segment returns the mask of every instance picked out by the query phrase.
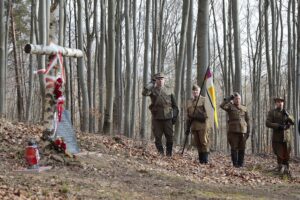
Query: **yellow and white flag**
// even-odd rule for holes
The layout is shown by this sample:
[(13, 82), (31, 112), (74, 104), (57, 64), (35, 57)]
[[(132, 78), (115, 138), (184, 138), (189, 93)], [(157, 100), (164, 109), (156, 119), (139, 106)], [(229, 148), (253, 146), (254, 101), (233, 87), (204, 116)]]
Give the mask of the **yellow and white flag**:
[(209, 118), (211, 122), (212, 128), (215, 122), (216, 128), (218, 128), (218, 119), (216, 103), (216, 99), (215, 90), (213, 82), (213, 76), (211, 71), (208, 67), (205, 78), (206, 84), (207, 98), (205, 102), (205, 107)]

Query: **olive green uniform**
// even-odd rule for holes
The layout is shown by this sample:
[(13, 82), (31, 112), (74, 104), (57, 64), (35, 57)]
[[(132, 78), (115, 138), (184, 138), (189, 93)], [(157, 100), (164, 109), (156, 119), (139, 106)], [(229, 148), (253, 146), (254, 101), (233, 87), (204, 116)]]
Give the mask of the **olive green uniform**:
[(236, 167), (242, 167), (244, 162), (244, 158), (246, 143), (246, 141), (249, 136), (250, 130), (250, 126), (248, 112), (246, 107), (242, 105), (237, 106), (230, 102), (231, 101), (224, 100), (220, 106), (220, 107), (228, 113), (228, 132), (227, 138), (228, 136), (228, 141), (231, 147), (231, 154), (233, 165)]
[(152, 126), (153, 132), (155, 139), (155, 144), (157, 149), (159, 153), (164, 154), (164, 151), (162, 143), (162, 136), (164, 133), (166, 140), (166, 152), (167, 156), (172, 156), (173, 136), (173, 127), (174, 119), (176, 120), (178, 113), (178, 108), (175, 101), (174, 95), (167, 91), (168, 90), (164, 87), (160, 89), (155, 87), (151, 89), (144, 88), (142, 94), (145, 96), (150, 96), (151, 100), (151, 104), (149, 108), (152, 114)]
[(289, 167), (289, 163), (291, 148), (291, 140), (290, 125), (294, 125), (294, 120), (292, 116), (288, 114), (285, 114), (284, 110), (280, 110), (279, 107), (268, 112), (268, 114), (266, 122), (266, 126), (273, 129), (272, 142), (272, 146), (274, 154), (277, 156), (277, 161), (279, 166), (283, 165), (287, 165), (287, 169)]
[(209, 146), (208, 121), (208, 117), (205, 108), (205, 97), (200, 96), (198, 102), (197, 104), (197, 96), (196, 98), (189, 99), (187, 102), (187, 115), (188, 123), (191, 123), (191, 132), (192, 132), (195, 144), (198, 150), (199, 158), (200, 163), (207, 163), (208, 161)]

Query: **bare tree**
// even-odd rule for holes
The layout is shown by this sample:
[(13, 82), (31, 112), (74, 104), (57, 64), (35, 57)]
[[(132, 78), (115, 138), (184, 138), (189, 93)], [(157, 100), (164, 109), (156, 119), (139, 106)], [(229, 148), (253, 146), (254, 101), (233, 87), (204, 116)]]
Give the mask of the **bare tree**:
[(19, 66), (17, 51), (16, 40), (15, 25), (13, 9), (13, 5), (12, 2), (10, 6), (11, 12), (10, 11), (11, 23), (11, 34), (13, 45), (14, 63), (15, 72), (16, 80), (17, 98), (17, 112), (18, 120), (21, 121), (23, 120), (24, 109), (23, 100), (23, 96), (21, 90), (21, 86)]
[(123, 1), (121, 0), (117, 0), (116, 4), (116, 8), (115, 37), (115, 78), (115, 90), (115, 98), (114, 110), (115, 110), (113, 118), (115, 123), (114, 124), (119, 133), (123, 132), (124, 108), (124, 95), (123, 84), (122, 61), (122, 42), (123, 44), (122, 37), (122, 22), (124, 18), (122, 12)]
[(114, 99), (115, 83), (115, 0), (111, 0), (109, 1), (108, 2), (108, 32), (108, 36), (107, 49), (108, 55), (106, 67), (107, 90), (106, 101), (105, 119), (104, 122), (104, 132), (112, 134), (112, 130), (113, 120), (112, 115), (113, 117), (113, 103)]
[(129, 8), (129, 0), (125, 0), (124, 8), (125, 18), (125, 33), (126, 53), (126, 83), (125, 98), (125, 102), (124, 102), (126, 106), (125, 105), (124, 125), (124, 135), (129, 136), (127, 137), (131, 136), (130, 124), (131, 108), (131, 93), (132, 87), (131, 89), (132, 84), (131, 77), (131, 67), (130, 48), (130, 44), (131, 34), (130, 27)]
[[(39, 8), (38, 19), (39, 17), (38, 24), (39, 30), (38, 43), (42, 45), (46, 45), (47, 41), (47, 32), (48, 26), (45, 13), (46, 13), (46, 2), (43, 0), (39, 0)], [(45, 101), (45, 86), (44, 82), (43, 77), (42, 75), (39, 75), (40, 91), (41, 91), (42, 99), (42, 108), (43, 112), (42, 117), (42, 122), (44, 119)], [(45, 62), (45, 56), (43, 55), (38, 55), (38, 69), (44, 69), (46, 65)]]
[(238, 0), (232, 0), (232, 15), (233, 21), (234, 39), (234, 46), (235, 64), (235, 74), (234, 91), (241, 93), (241, 70), (242, 66), (241, 55), (240, 33), (239, 26), (239, 21)]
[(265, 0), (264, 10), (265, 22), (265, 40), (266, 56), (267, 68), (268, 76), (269, 94), (269, 100), (270, 102), (269, 104), (271, 107), (272, 103), (272, 99), (274, 95), (274, 82), (270, 58), (269, 51), (269, 25), (268, 14), (269, 0)]
[(94, 104), (92, 96), (93, 87), (92, 86), (93, 75), (92, 62), (92, 45), (94, 40), (95, 32), (95, 19), (93, 22), (93, 26), (92, 30), (90, 27), (91, 15), (91, 2), (90, 0), (86, 0), (85, 3), (85, 18), (86, 36), (87, 34), (86, 41), (86, 49), (87, 63), (87, 91), (88, 95), (89, 119), (89, 132), (94, 132), (94, 116), (93, 114)]
[(99, 51), (98, 60), (98, 74), (99, 94), (99, 110), (100, 114), (99, 121), (99, 132), (102, 132), (103, 130), (104, 118), (104, 92), (104, 80), (105, 70), (104, 72), (105, 66), (105, 60), (104, 58), (105, 50), (106, 22), (105, 12), (106, 10), (106, 0), (101, 0), (101, 23), (100, 42), (98, 46), (98, 53)]
[[(207, 0), (202, 0), (198, 2), (198, 12), (197, 25), (198, 29), (197, 34), (197, 81), (200, 86), (204, 80), (207, 68), (208, 68), (208, 35), (209, 29), (208, 31), (209, 19), (209, 12), (208, 14), (209, 8), (209, 1)], [(205, 90), (202, 90), (201, 93), (203, 95), (205, 94)]]
[[(151, 0), (146, 0), (146, 7), (145, 22), (144, 49), (144, 59), (143, 78), (143, 86), (147, 86), (146, 85), (148, 82), (148, 78), (147, 80), (148, 75), (149, 61), (149, 32), (150, 10), (150, 6)], [(146, 136), (145, 132), (147, 128), (146, 123), (147, 117), (146, 112), (147, 114), (146, 109), (147, 101), (146, 96), (143, 96), (142, 101), (142, 108), (141, 113), (142, 111), (141, 124), (140, 136), (143, 140)]]
[[(295, 94), (297, 103), (295, 109), (295, 113), (294, 113), (296, 117), (296, 124), (294, 134), (294, 145), (295, 155), (298, 156), (299, 156), (300, 152), (299, 145), (299, 137), (298, 133), (297, 133), (299, 129), (298, 125), (299, 117), (299, 98), (300, 80), (300, 27), (298, 24), (297, 29), (297, 70), (296, 68), (297, 79), (296, 92)], [(298, 1), (298, 13), (297, 20), (299, 23), (300, 17), (300, 4)]]
[[(138, 54), (137, 50), (138, 48), (137, 28), (136, 28), (138, 24), (137, 23), (136, 16), (137, 10), (136, 8), (137, 4), (136, 0), (133, 0), (132, 5), (133, 3), (133, 10), (132, 8), (133, 18), (133, 44), (133, 84), (132, 91), (133, 91), (131, 103), (132, 104), (131, 111), (131, 124), (130, 122), (131, 137), (135, 136), (135, 127), (136, 121), (135, 117), (136, 113), (136, 96), (137, 80), (138, 76), (137, 67)], [(139, 11), (140, 13), (142, 12), (140, 11)]]
[(0, 117), (1, 117), (5, 116), (5, 94), (6, 88), (5, 84), (6, 74), (5, 75), (6, 70), (5, 53), (6, 49), (5, 42), (6, 29), (5, 28), (5, 15), (4, 0), (0, 1)]
[[(177, 102), (177, 105), (181, 105), (181, 100), (182, 78), (182, 72), (184, 63), (184, 59), (186, 46), (186, 37), (188, 21), (190, 0), (187, 0), (183, 2), (182, 11), (182, 19), (181, 30), (180, 43), (178, 55), (178, 60), (176, 68), (175, 81), (175, 98)], [(175, 131), (175, 136), (177, 143), (179, 143), (181, 126), (180, 119), (180, 117), (177, 123), (176, 122)]]
[(158, 50), (157, 67), (158, 71), (164, 71), (164, 67), (162, 61), (162, 57), (163, 49), (162, 51), (163, 41), (163, 22), (164, 10), (165, 0), (160, 0), (160, 4), (159, 19), (159, 25), (158, 42)]
[[(81, 130), (84, 131), (88, 131), (89, 119), (88, 99), (87, 85), (86, 84), (84, 74), (84, 69), (85, 67), (84, 58), (82, 57), (78, 59), (78, 67), (77, 72), (79, 79), (79, 83), (81, 91), (82, 101), (82, 119)], [(82, 50), (83, 52), (83, 30), (82, 21), (83, 17), (82, 10), (82, 0), (77, 0), (78, 8), (78, 49)]]
[(188, 22), (187, 39), (187, 57), (186, 61), (187, 63), (186, 82), (186, 94), (187, 98), (189, 98), (193, 95), (191, 94), (192, 88), (192, 72), (194, 55), (193, 54), (193, 15), (193, 11), (194, 1), (192, 0), (190, 0), (189, 13)]
[[(34, 55), (30, 54), (28, 72), (29, 76), (28, 79), (28, 93), (26, 103), (26, 110), (25, 119), (27, 122), (30, 118), (30, 112), (32, 104), (33, 88), (33, 56)], [(30, 39), (30, 43), (33, 44), (35, 43), (35, 23), (34, 23), (36, 15), (35, 13), (36, 7), (36, 0), (32, 0), (31, 3), (31, 22)]]

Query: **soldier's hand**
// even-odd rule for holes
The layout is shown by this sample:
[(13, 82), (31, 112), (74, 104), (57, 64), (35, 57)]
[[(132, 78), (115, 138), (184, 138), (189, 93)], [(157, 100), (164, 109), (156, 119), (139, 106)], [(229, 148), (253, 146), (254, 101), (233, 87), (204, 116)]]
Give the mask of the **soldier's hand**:
[(150, 90), (154, 87), (154, 83), (153, 82), (149, 82), (145, 87), (145, 89)]
[(230, 101), (234, 99), (234, 95), (230, 95), (230, 96), (224, 98), (224, 101)]
[(285, 125), (280, 124), (278, 127), (278, 130), (285, 130)]

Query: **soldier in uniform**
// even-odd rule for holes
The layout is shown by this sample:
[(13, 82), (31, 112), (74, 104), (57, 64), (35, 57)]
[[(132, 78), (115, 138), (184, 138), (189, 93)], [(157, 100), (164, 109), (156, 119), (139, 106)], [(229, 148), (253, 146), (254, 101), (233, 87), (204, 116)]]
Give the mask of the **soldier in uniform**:
[(142, 92), (143, 96), (150, 96), (151, 100), (151, 104), (149, 108), (152, 114), (152, 126), (153, 132), (155, 139), (155, 144), (158, 151), (161, 155), (164, 155), (164, 149), (162, 143), (162, 137), (164, 133), (166, 140), (166, 156), (172, 156), (173, 136), (173, 124), (175, 124), (179, 111), (173, 94), (167, 91), (167, 89), (164, 84), (165, 84), (165, 77), (163, 73), (158, 73), (153, 77), (153, 81), (144, 88)]
[(227, 134), (229, 145), (230, 143), (231, 151), (231, 156), (232, 162), (234, 167), (243, 167), (244, 161), (244, 157), (246, 144), (246, 140), (248, 139), (250, 131), (250, 128), (248, 112), (246, 106), (242, 105), (241, 104), (241, 97), (239, 93), (235, 92), (234, 94), (229, 97), (225, 98), (220, 107), (228, 113), (228, 136)]
[(289, 168), (289, 163), (291, 148), (290, 134), (290, 130), (289, 130), (291, 125), (294, 125), (294, 120), (292, 116), (284, 109), (284, 99), (280, 97), (276, 97), (278, 98), (274, 98), (275, 105), (275, 109), (269, 110), (266, 122), (266, 126), (273, 129), (272, 142), (272, 146), (274, 154), (277, 156), (277, 161), (278, 165), (276, 169), (278, 171), (289, 174), (290, 173)]
[(193, 98), (189, 99), (187, 102), (187, 119), (188, 127), (192, 132), (195, 144), (198, 150), (199, 160), (200, 164), (207, 164), (208, 162), (209, 146), (208, 123), (208, 117), (205, 108), (205, 97), (204, 97), (200, 95), (200, 88), (199, 86), (195, 84), (192, 88), (192, 92)]

